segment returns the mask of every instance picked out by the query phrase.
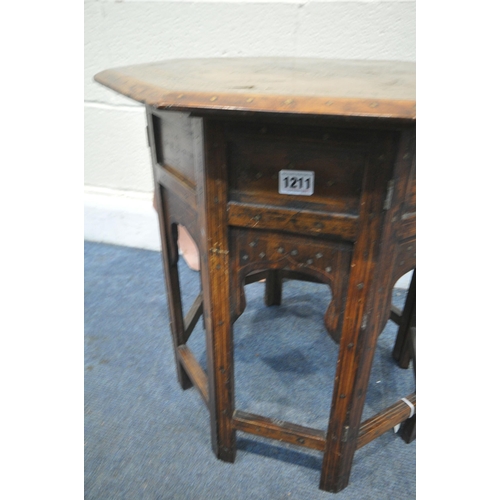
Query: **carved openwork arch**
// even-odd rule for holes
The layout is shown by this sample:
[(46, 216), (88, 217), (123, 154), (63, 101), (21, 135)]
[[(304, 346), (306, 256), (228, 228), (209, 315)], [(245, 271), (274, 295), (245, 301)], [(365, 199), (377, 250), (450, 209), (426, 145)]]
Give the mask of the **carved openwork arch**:
[(323, 240), (315, 241), (313, 246), (308, 238), (281, 234), (277, 235), (268, 231), (232, 229), (230, 238), (231, 252), (234, 257), (231, 275), (232, 299), (231, 307), (233, 323), (242, 314), (246, 306), (244, 287), (248, 276), (267, 277), (266, 272), (280, 270), (282, 277), (316, 282), (328, 285), (332, 297), (324, 317), (326, 328), (334, 340), (338, 341), (340, 337), (351, 255), (352, 246), (346, 243)]

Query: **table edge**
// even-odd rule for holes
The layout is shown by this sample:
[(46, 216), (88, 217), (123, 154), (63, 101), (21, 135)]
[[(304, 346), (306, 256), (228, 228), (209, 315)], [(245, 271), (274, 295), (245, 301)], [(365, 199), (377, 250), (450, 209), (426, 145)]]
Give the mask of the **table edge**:
[(121, 74), (119, 70), (109, 69), (97, 73), (94, 77), (95, 81), (117, 92), (138, 102), (160, 109), (168, 109), (178, 111), (212, 111), (263, 112), (281, 114), (318, 115), (352, 117), (365, 117), (416, 121), (416, 100), (400, 100), (353, 98), (339, 98), (324, 96), (270, 95), (244, 93), (238, 94), (199, 92), (173, 90), (169, 91), (161, 87), (150, 84), (146, 84), (139, 79)]

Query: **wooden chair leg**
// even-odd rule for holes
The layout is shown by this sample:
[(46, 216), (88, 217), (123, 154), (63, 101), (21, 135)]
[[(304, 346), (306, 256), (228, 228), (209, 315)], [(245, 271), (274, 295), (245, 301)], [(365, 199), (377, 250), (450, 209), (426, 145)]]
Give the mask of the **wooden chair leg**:
[(416, 304), (416, 270), (414, 270), (401, 318), (397, 336), (392, 354), (394, 359), (396, 360), (401, 368), (408, 368), (411, 357), (412, 350), (411, 347), (411, 339), (410, 330), (412, 326), (415, 326)]

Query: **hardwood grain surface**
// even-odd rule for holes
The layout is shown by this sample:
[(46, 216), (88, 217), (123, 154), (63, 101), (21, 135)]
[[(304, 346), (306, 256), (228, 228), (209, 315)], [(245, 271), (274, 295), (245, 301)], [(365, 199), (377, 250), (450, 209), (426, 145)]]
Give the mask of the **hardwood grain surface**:
[(358, 116), (415, 120), (416, 108), (415, 63), (398, 61), (380, 61), (297, 58), (209, 58), (174, 60), (129, 66), (105, 70), (95, 76), (96, 81), (135, 100), (158, 108), (184, 111), (195, 110), (214, 110), (348, 116)]
[[(402, 368), (415, 358), (415, 279), (402, 312), (391, 309), (392, 289), (396, 280), (416, 266), (415, 64), (402, 62), (280, 58), (228, 59), (175, 60), (108, 70), (97, 74), (95, 80), (146, 105), (151, 153), (173, 342), (179, 382), (183, 390), (195, 385), (209, 409), (212, 447), (218, 459), (233, 463), (236, 456), (236, 432), (244, 432), (323, 451), (320, 489), (337, 493), (348, 485), (355, 451), (410, 416), (409, 405), (400, 401), (363, 422), (362, 415), (377, 339), (389, 317), (398, 321), (399, 329), (393, 356)], [(340, 344), (327, 432), (235, 409), (233, 325), (245, 308), (244, 284), (266, 278), (266, 305), (280, 305), (283, 279), (306, 279), (328, 285), (331, 299), (324, 316), (326, 330)], [(179, 224), (186, 228), (200, 249), (201, 293), (184, 316), (177, 265), (179, 250), (177, 240)], [(279, 173), (288, 170), (314, 172), (315, 188), (307, 197), (279, 192)], [(205, 372), (185, 343), (202, 315), (205, 329), (207, 368)], [(415, 417), (403, 423), (405, 442), (415, 439)], [(415, 406), (416, 395), (407, 396)]]

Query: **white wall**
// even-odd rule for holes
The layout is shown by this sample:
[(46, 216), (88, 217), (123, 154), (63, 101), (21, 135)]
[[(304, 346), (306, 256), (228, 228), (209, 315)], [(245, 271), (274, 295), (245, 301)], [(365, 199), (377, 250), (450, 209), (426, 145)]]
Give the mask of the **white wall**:
[[(125, 243), (113, 240), (116, 231), (106, 230), (103, 217), (94, 217), (99, 210), (107, 210), (115, 197), (118, 205), (128, 196), (130, 211), (135, 199), (140, 213), (148, 196), (152, 196), (152, 177), (145, 131), (145, 116), (142, 106), (94, 82), (93, 77), (97, 72), (112, 67), (185, 57), (300, 56), (357, 59), (382, 59), (415, 61), (416, 6), (414, 1), (400, 0), (377, 1), (373, 0), (309, 0), (228, 0), (224, 1), (188, 0), (173, 1), (167, 0), (86, 0), (85, 5), (85, 169), (86, 201), (86, 237), (92, 240)], [(127, 215), (123, 215), (120, 221), (126, 234)], [(133, 239), (132, 246), (141, 246), (140, 237)], [(99, 204), (100, 188), (103, 199)]]

